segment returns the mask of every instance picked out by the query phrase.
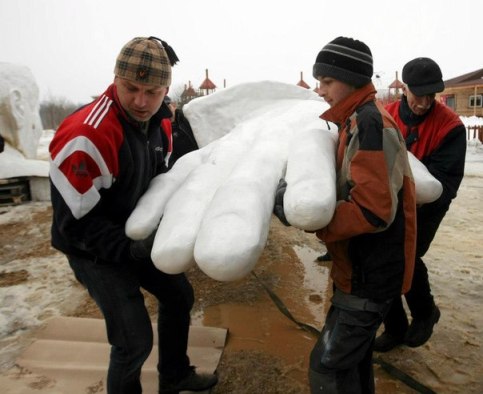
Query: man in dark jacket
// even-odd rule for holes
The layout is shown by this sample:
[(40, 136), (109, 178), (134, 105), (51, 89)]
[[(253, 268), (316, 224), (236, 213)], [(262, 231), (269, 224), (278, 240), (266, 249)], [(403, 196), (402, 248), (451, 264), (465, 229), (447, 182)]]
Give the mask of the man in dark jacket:
[(171, 128), (168, 132), (172, 137), (172, 151), (169, 156), (168, 167), (171, 168), (179, 158), (188, 153), (199, 148), (190, 125), (182, 110), (177, 108), (176, 105), (169, 96), (166, 96), (164, 100), (165, 104), (167, 104), (173, 114), (169, 125), (162, 123), (165, 130)]
[(336, 156), (337, 204), (333, 217), (327, 226), (315, 233), (325, 244), (333, 260), (331, 274), (334, 284), (334, 293), (322, 332), (310, 355), (309, 381), (311, 393), (370, 393), (375, 391), (372, 364), (372, 348), (375, 335), (392, 300), (408, 290), (412, 275), (415, 249), (415, 190), (404, 141), (393, 120), (375, 98), (376, 90), (372, 83), (373, 61), (369, 47), (361, 41), (339, 36), (321, 49), (313, 68), (313, 74), (320, 84), (319, 93), (331, 107), (320, 116), (325, 120), (333, 122), (339, 126), (338, 146)]
[(217, 383), (216, 375), (196, 373), (187, 355), (187, 344), (191, 308), (194, 302), (193, 289), (184, 274), (168, 275), (156, 269), (150, 257), (154, 234), (142, 241), (131, 241), (125, 234), (125, 223), (153, 177), (167, 170), (164, 156), (169, 146), (169, 139), (161, 130), (162, 120), (171, 116), (170, 109), (162, 102), (171, 84), (171, 68), (178, 60), (174, 50), (164, 42), (154, 37), (137, 37), (127, 43), (122, 49), (116, 61), (114, 82), (98, 99), (66, 118), (57, 131), (50, 145), (51, 163), (50, 175), (53, 212), (52, 243), (55, 248), (65, 253), (77, 279), (86, 287), (104, 315), (111, 350), (107, 381), (107, 391), (112, 394), (141, 393), (141, 369), (153, 346), (152, 326), (141, 289), (148, 291), (159, 300), (158, 327), (158, 349), (159, 393), (170, 393), (187, 390), (196, 391), (206, 390)]
[(440, 224), (449, 208), (451, 201), (455, 198), (464, 174), (464, 168), (466, 148), (466, 130), (460, 119), (451, 109), (435, 100), (435, 93), (444, 91), (444, 84), (440, 68), (434, 60), (427, 58), (416, 58), (407, 63), (403, 69), (402, 77), (405, 84), (402, 99), (385, 107), (397, 122), (406, 140), (407, 149), (415, 155), (427, 168), (432, 175), (441, 182), (443, 189), (442, 195), (436, 201), (417, 207), (417, 249), (414, 274), (411, 289), (405, 296), (412, 318), (410, 326), (401, 299), (395, 300), (384, 322), (385, 330), (375, 341), (375, 351), (385, 352), (403, 343), (414, 348), (422, 345), (432, 336), (433, 328), (440, 318), (440, 311), (433, 300), (427, 270), (422, 258), (428, 250)]

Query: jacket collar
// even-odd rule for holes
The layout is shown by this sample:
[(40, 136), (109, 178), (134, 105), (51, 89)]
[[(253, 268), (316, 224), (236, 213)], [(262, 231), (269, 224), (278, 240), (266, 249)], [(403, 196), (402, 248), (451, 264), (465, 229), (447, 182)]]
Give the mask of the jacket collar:
[(343, 124), (347, 118), (349, 118), (355, 111), (360, 106), (370, 101), (374, 101), (377, 92), (372, 82), (356, 90), (343, 100), (323, 113), (320, 117), (321, 119), (332, 122), (339, 125)]

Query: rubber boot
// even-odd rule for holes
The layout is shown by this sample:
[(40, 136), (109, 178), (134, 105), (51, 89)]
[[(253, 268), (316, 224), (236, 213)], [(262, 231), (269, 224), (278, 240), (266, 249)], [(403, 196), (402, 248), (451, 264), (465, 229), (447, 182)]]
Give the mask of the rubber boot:
[(309, 368), (309, 382), (311, 394), (316, 394), (320, 393), (329, 394), (337, 394), (336, 373), (334, 372), (329, 373), (325, 374), (319, 373)]

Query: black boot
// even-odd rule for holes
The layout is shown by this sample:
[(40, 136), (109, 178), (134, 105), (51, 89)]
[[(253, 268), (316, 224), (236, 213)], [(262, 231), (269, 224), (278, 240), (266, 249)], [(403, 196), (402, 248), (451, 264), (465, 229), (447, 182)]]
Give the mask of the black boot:
[(159, 394), (177, 394), (181, 391), (195, 391), (195, 392), (208, 390), (209, 389), (217, 384), (218, 380), (217, 376), (214, 374), (207, 374), (205, 373), (197, 374), (194, 367), (190, 367), (188, 374), (180, 380), (174, 381), (160, 378), (159, 387)]
[(319, 373), (309, 368), (309, 380), (310, 390), (311, 394), (319, 394), (323, 393), (332, 394), (336, 394), (339, 392), (337, 386), (335, 372), (329, 374), (325, 374)]
[(418, 347), (422, 345), (428, 341), (432, 334), (434, 325), (439, 321), (441, 313), (438, 307), (434, 305), (429, 316), (424, 319), (418, 319), (414, 318), (411, 323), (409, 327), (405, 337), (404, 342), (407, 346), (414, 347)]
[(317, 257), (317, 261), (332, 261), (332, 259), (329, 253), (329, 252), (324, 253), (326, 254)]
[(377, 352), (387, 352), (398, 346), (402, 345), (404, 342), (404, 337), (395, 336), (391, 334), (386, 331), (384, 331), (380, 336), (375, 339), (374, 343), (373, 350)]

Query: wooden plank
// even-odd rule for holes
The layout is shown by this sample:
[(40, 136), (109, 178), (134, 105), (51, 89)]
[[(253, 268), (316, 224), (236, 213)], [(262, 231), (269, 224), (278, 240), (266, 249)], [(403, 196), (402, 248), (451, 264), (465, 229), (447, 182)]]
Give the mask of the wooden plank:
[(17, 205), (24, 203), (22, 202), (30, 201), (30, 189), (29, 182), (28, 178), (11, 178), (7, 179), (0, 179), (0, 206)]

